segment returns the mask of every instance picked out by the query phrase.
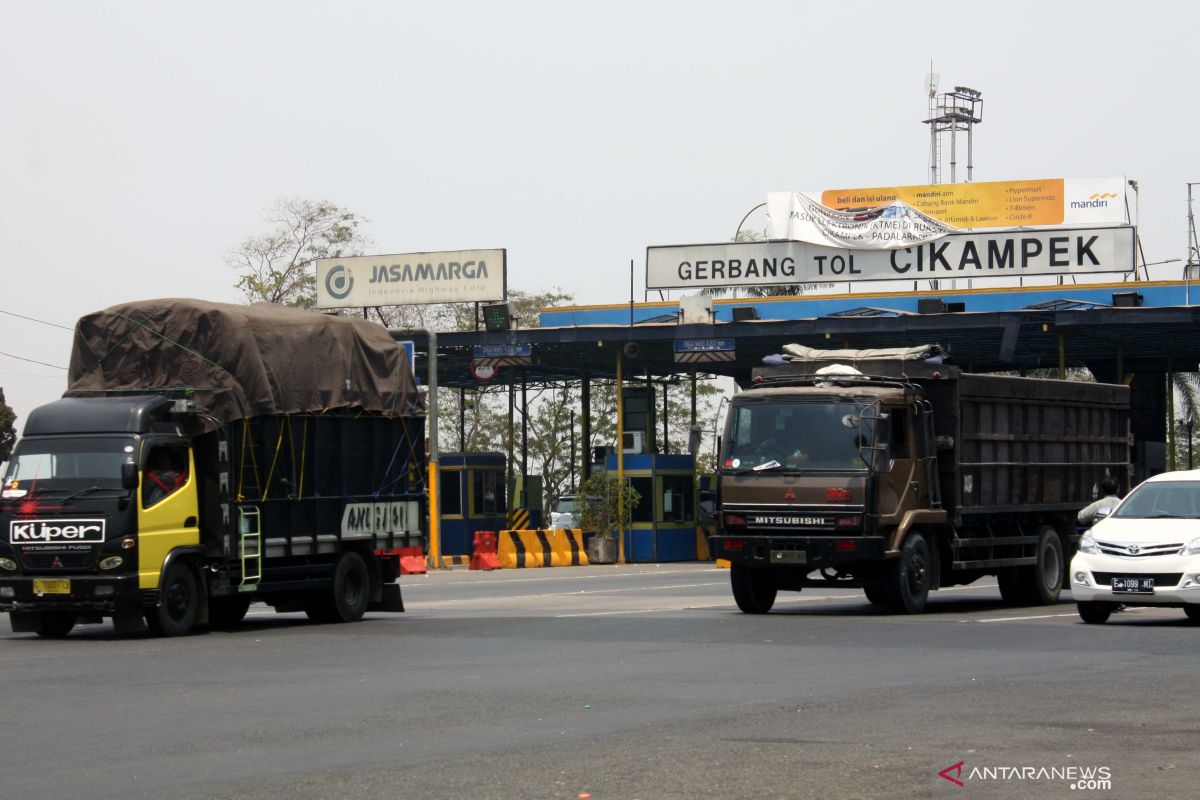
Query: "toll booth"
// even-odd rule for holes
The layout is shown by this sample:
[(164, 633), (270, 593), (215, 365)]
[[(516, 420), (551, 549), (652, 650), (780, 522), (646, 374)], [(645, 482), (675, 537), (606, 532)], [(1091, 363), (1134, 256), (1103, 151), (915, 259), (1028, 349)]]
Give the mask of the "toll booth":
[(475, 532), (482, 530), (499, 531), (507, 528), (506, 471), (506, 456), (502, 453), (446, 453), (439, 457), (439, 485), (441, 492), (441, 550), (444, 555), (468, 555), (472, 553)]
[[(624, 476), (642, 498), (632, 513), (631, 527), (625, 534), (625, 560), (629, 562), (658, 562), (693, 561), (698, 559), (697, 535), (698, 519), (696, 480), (694, 457), (689, 454), (678, 455), (658, 454), (625, 454), (624, 459)], [(611, 474), (617, 474), (616, 454), (608, 454), (605, 461), (605, 469)]]
[(543, 528), (543, 484), (541, 475), (516, 475), (508, 482), (508, 496), (511, 502), (505, 529), (531, 530)]

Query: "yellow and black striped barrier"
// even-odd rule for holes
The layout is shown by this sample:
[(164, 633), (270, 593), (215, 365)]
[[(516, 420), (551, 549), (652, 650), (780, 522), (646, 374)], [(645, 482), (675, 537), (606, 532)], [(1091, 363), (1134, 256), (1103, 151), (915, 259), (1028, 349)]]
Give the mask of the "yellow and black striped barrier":
[(509, 510), (507, 517), (508, 523), (509, 530), (528, 530), (530, 525), (530, 513), (529, 509), (523, 508), (514, 508)]
[(442, 559), (445, 566), (468, 566), (470, 562), (470, 556), (464, 555), (443, 555)]
[(559, 529), (540, 529), (536, 530), (505, 530), (499, 532), (498, 555), (502, 568), (529, 568), (567, 566), (587, 566), (589, 562), (583, 543), (582, 531), (578, 529), (569, 530)]

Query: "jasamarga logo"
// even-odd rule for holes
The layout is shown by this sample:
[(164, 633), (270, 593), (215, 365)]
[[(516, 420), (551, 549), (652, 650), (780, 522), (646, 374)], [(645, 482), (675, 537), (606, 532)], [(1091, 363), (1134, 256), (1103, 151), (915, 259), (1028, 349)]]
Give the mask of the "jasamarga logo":
[(44, 520), (10, 521), (10, 544), (49, 543), (100, 543), (104, 541), (105, 523), (103, 519), (56, 519)]

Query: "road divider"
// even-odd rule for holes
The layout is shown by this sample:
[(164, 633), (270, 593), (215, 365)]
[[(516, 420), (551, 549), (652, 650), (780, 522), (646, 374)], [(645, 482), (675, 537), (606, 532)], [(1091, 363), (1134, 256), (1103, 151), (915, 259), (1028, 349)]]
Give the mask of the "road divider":
[(584, 546), (581, 529), (538, 529), (534, 530), (504, 530), (499, 532), (497, 554), (500, 566), (504, 568), (529, 568), (567, 566), (587, 566), (589, 562)]

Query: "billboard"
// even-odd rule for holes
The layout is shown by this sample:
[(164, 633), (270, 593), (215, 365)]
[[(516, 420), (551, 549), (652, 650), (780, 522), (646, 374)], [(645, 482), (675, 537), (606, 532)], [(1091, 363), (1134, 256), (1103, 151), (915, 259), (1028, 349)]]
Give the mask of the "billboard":
[(491, 302), (504, 300), (506, 296), (506, 250), (502, 249), (426, 252), (386, 255), (354, 256), (316, 260), (317, 308), (335, 308), (464, 302)]
[(769, 193), (767, 204), (767, 238), (812, 241), (797, 235), (796, 221), (802, 221), (806, 204), (814, 201), (830, 209), (846, 212), (862, 212), (899, 201), (952, 228), (967, 229), (1050, 226), (1127, 225), (1129, 221), (1125, 200), (1126, 181), (1123, 177), (1068, 178), (826, 190), (805, 193), (787, 192)]
[(1131, 225), (1100, 228), (1057, 228), (950, 234), (934, 241), (887, 250), (838, 248), (793, 241), (705, 244), (647, 248), (646, 289), (696, 289), (707, 287), (789, 285), (824, 282), (1083, 274), (1102, 272), (1131, 272), (1134, 268), (1134, 229)]

